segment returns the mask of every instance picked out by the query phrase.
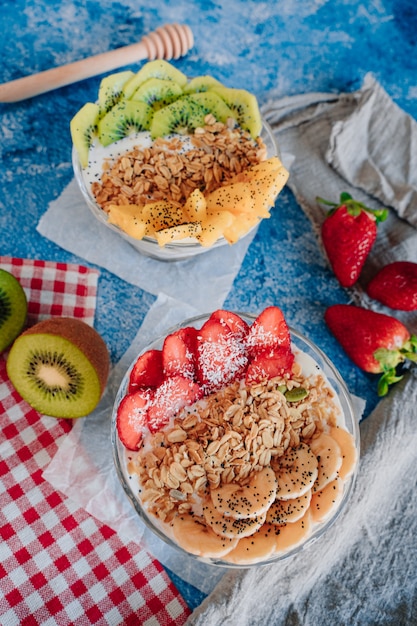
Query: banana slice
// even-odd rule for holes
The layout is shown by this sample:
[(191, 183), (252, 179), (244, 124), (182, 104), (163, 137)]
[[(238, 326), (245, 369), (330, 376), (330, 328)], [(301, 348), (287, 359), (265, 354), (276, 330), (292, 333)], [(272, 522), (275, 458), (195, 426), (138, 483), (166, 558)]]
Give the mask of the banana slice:
[(259, 516), (248, 518), (241, 518), (237, 519), (229, 516), (224, 515), (217, 510), (209, 498), (203, 506), (203, 511), (204, 519), (217, 535), (233, 539), (238, 539), (252, 535), (262, 526), (266, 518), (266, 511)]
[(339, 469), (339, 475), (344, 481), (351, 476), (356, 466), (358, 458), (358, 452), (356, 447), (354, 438), (350, 432), (340, 427), (332, 427), (329, 434), (338, 444), (341, 450), (342, 456), (342, 463)]
[(327, 484), (324, 488), (313, 495), (311, 500), (310, 511), (313, 522), (321, 523), (327, 520), (339, 505), (343, 495), (344, 487), (344, 482), (340, 477), (336, 477), (334, 480)]
[(288, 500), (298, 498), (302, 496), (313, 487), (318, 475), (318, 462), (316, 456), (305, 443), (301, 443), (298, 447), (289, 449), (284, 456), (280, 457), (278, 466), (276, 471), (278, 483), (277, 499), (282, 500)]
[(188, 513), (174, 517), (172, 524), (172, 528), (175, 540), (183, 549), (195, 555), (207, 558), (221, 558), (237, 545), (239, 539), (233, 539), (221, 537), (208, 527), (203, 519)]
[(298, 498), (286, 500), (276, 500), (267, 511), (266, 522), (277, 525), (281, 525), (289, 522), (293, 523), (303, 517), (310, 504), (312, 496), (312, 491), (310, 488), (306, 493)]
[(244, 486), (234, 483), (225, 484), (220, 487), (211, 490), (211, 497), (215, 508), (224, 515), (232, 517), (236, 519), (248, 518), (261, 516), (270, 506), (274, 502), (277, 492), (277, 480), (274, 472), (271, 467), (266, 467), (261, 470), (254, 472), (248, 483)]
[(318, 462), (318, 476), (313, 488), (313, 494), (323, 489), (328, 484), (336, 478), (341, 467), (342, 463), (342, 453), (339, 445), (333, 437), (323, 431), (319, 436), (310, 442), (310, 450), (316, 455)]
[(306, 540), (312, 530), (313, 525), (310, 510), (307, 510), (304, 516), (296, 522), (286, 524), (282, 526), (276, 527), (277, 532), (276, 539), (276, 553), (284, 553), (296, 547)]
[(249, 537), (240, 539), (236, 547), (225, 556), (225, 561), (241, 565), (249, 565), (266, 559), (275, 554), (276, 550), (277, 534), (277, 528), (276, 526), (265, 523), (256, 533)]

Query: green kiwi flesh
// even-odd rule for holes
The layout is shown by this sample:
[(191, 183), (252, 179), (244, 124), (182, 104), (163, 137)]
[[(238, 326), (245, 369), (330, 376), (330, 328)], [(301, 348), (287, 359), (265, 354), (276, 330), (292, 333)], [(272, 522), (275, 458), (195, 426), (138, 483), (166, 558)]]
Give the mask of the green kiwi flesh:
[(26, 322), (28, 308), (26, 295), (18, 279), (6, 270), (0, 269), (0, 353), (9, 347), (22, 330)]
[(98, 128), (98, 134), (101, 145), (106, 146), (112, 143), (127, 136), (133, 132), (139, 132), (149, 130), (152, 117), (152, 108), (144, 102), (122, 100), (118, 103), (99, 121)]
[(150, 78), (156, 78), (175, 81), (180, 87), (184, 87), (187, 82), (187, 76), (168, 62), (162, 59), (158, 59), (146, 63), (125, 85), (123, 89), (124, 97), (129, 99), (133, 94), (144, 82)]
[(134, 76), (134, 72), (129, 70), (126, 71), (118, 72), (105, 77), (101, 80), (98, 93), (99, 116), (102, 117), (119, 101), (121, 96), (123, 87), (128, 80)]
[(257, 101), (255, 95), (243, 89), (239, 89), (224, 87), (213, 87), (212, 91), (221, 97), (234, 112), (239, 125), (245, 130), (249, 132), (254, 139), (260, 135), (262, 127), (262, 121)]
[(197, 92), (188, 96), (191, 101), (195, 102), (204, 109), (206, 115), (210, 113), (219, 121), (225, 124), (229, 118), (236, 119), (236, 112), (230, 108), (220, 96), (213, 92), (208, 91), (206, 92)]
[(80, 320), (69, 318), (52, 318), (38, 323), (21, 334), (15, 341), (9, 353), (6, 366), (9, 379), (21, 397), (40, 413), (54, 417), (75, 418), (86, 416), (96, 407), (104, 391), (107, 382), (109, 370), (109, 355), (107, 347), (101, 336), (92, 327)]
[(183, 91), (179, 84), (174, 81), (156, 78), (150, 78), (143, 83), (134, 93), (131, 97), (131, 101), (141, 101), (146, 103), (153, 108), (154, 111), (159, 109), (169, 104), (183, 95)]
[(203, 75), (201, 76), (197, 76), (193, 78), (185, 85), (184, 89), (184, 93), (192, 93), (205, 92), (214, 87), (220, 87), (224, 85), (221, 82), (209, 75)]
[(89, 150), (97, 134), (97, 131), (99, 119), (99, 104), (88, 102), (79, 110), (71, 120), (70, 125), (70, 130), (73, 144), (78, 154), (82, 167), (86, 167), (88, 164)]
[(88, 165), (90, 148), (97, 138), (103, 146), (107, 146), (127, 136), (133, 132), (150, 131), (152, 139), (175, 133), (181, 134), (192, 133), (196, 127), (204, 125), (204, 118), (209, 112), (218, 120), (224, 123), (230, 118), (234, 118), (239, 126), (255, 139), (260, 135), (262, 128), (262, 120), (255, 95), (243, 89), (229, 88), (213, 77), (208, 75), (198, 76), (188, 81), (186, 76), (166, 60), (158, 59), (146, 63), (136, 74), (129, 70), (112, 74), (102, 79), (99, 89), (98, 102), (85, 104), (72, 119), (70, 125), (73, 144), (79, 156), (80, 163), (83, 168)]
[(152, 139), (172, 134), (188, 134), (196, 128), (204, 125), (204, 119), (206, 114), (203, 108), (186, 96), (177, 100), (156, 112), (153, 117), (151, 124), (150, 131)]

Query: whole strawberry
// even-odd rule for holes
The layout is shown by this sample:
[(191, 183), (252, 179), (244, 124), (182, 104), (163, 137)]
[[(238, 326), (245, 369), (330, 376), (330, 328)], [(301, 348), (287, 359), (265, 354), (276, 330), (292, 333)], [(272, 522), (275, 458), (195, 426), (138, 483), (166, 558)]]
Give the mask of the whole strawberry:
[(373, 278), (368, 285), (366, 291), (370, 297), (393, 309), (407, 311), (417, 310), (417, 263), (406, 261), (397, 261), (384, 266)]
[(383, 373), (378, 382), (378, 395), (383, 396), (387, 394), (389, 386), (402, 379), (396, 368), (407, 359), (417, 363), (417, 337), (409, 332), (407, 328), (398, 320), (390, 316), (352, 305), (338, 304), (327, 308), (324, 317), (329, 328), (347, 354), (356, 365), (364, 371), (376, 374)]
[(318, 202), (332, 207), (322, 225), (321, 232), (323, 245), (335, 275), (342, 287), (351, 287), (358, 280), (364, 264), (375, 241), (377, 234), (377, 224), (386, 219), (388, 213), (386, 209), (378, 210), (369, 209), (364, 204), (354, 200), (348, 193), (341, 193), (339, 204), (328, 201), (317, 197)]

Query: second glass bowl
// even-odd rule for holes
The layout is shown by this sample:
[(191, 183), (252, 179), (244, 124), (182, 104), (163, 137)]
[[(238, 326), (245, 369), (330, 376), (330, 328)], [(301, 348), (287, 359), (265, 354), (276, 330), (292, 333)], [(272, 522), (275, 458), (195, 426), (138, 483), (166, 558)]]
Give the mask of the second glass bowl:
[[(128, 388), (130, 372), (134, 362), (125, 375), (118, 391), (113, 410), (111, 429), (111, 440), (115, 468), (123, 490), (140, 519), (149, 527), (154, 534), (169, 545), (192, 559), (222, 567), (251, 567), (282, 560), (300, 552), (308, 545), (323, 535), (332, 526), (347, 507), (354, 483), (357, 471), (358, 461), (353, 472), (344, 482), (343, 493), (338, 505), (334, 509), (329, 517), (322, 522), (314, 525), (312, 531), (298, 544), (284, 552), (279, 552), (257, 562), (243, 565), (227, 561), (227, 555), (221, 558), (209, 558), (194, 555), (178, 545), (171, 535), (159, 520), (147, 512), (146, 507), (141, 498), (137, 474), (132, 470), (137, 453), (127, 450), (119, 439), (116, 423), (118, 407)], [(341, 411), (341, 417), (344, 427), (353, 438), (357, 452), (357, 458), (359, 458), (359, 429), (351, 398), (346, 386), (338, 371), (328, 357), (310, 340), (294, 329), (290, 328), (291, 338), (293, 349), (306, 355), (315, 368), (320, 369), (335, 393), (336, 399)], [(192, 326), (198, 329), (207, 321), (210, 315), (204, 315), (186, 320), (170, 332), (185, 327)], [(161, 337), (146, 347), (142, 352), (152, 349), (161, 349), (165, 338)], [(238, 313), (244, 321), (251, 325), (256, 317), (249, 314)]]
[[(135, 250), (146, 256), (162, 261), (177, 261), (184, 260), (220, 247), (230, 245), (225, 238), (221, 237), (210, 247), (204, 247), (196, 240), (189, 239), (176, 241), (169, 243), (162, 247), (157, 242), (154, 238), (145, 236), (143, 239), (136, 239), (130, 236), (117, 226), (109, 223), (106, 214), (98, 204), (91, 190), (91, 185), (87, 182), (85, 174), (78, 157), (77, 151), (73, 147), (72, 154), (72, 161), (75, 178), (80, 189), (87, 206), (98, 221), (129, 243)], [(279, 152), (277, 143), (270, 127), (264, 120), (261, 135), (267, 151), (267, 158), (275, 156), (279, 156)]]

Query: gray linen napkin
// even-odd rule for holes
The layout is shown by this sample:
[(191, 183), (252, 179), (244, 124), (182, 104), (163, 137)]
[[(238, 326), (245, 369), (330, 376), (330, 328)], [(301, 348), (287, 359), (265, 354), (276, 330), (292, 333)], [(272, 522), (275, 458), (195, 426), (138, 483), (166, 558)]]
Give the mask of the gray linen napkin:
[[(189, 618), (188, 626), (265, 626), (295, 626), (385, 624), (408, 625), (416, 622), (417, 608), (416, 558), (417, 554), (417, 485), (415, 469), (417, 465), (417, 430), (415, 426), (417, 399), (417, 372), (415, 368), (407, 371), (405, 377), (361, 424), (361, 454), (359, 475), (348, 507), (329, 532), (298, 555), (277, 564), (253, 569), (229, 570), (213, 592)], [(358, 284), (348, 291), (351, 301), (400, 318), (412, 332), (417, 333), (417, 313), (392, 311), (371, 300), (365, 293), (366, 284), (379, 268), (393, 260), (417, 260), (417, 205), (415, 165), (417, 140), (417, 124), (395, 105), (374, 78), (368, 74), (361, 90), (346, 94), (316, 93), (285, 98), (265, 105), (263, 112), (275, 132), (282, 151), (293, 155), (289, 185), (300, 205), (309, 217), (320, 242), (320, 227), (326, 211), (315, 202), (318, 195), (337, 202), (342, 190), (375, 209), (385, 205), (391, 209), (388, 220), (379, 226), (378, 236)], [(381, 119), (395, 136), (395, 140), (380, 130)]]
[[(417, 225), (417, 122), (396, 106), (374, 78), (368, 73), (361, 89), (355, 92), (342, 94), (316, 93), (290, 97), (267, 103), (263, 108), (263, 114), (272, 127), (282, 152), (294, 155), (288, 183), (298, 202), (310, 219), (321, 246), (320, 229), (327, 210), (317, 204), (316, 197), (320, 196), (336, 202), (343, 190), (372, 208), (386, 206), (390, 209), (388, 219), (379, 225), (377, 238), (357, 284), (348, 291), (353, 301), (378, 311), (393, 315), (405, 323), (411, 332), (417, 333), (417, 312), (407, 313), (391, 310), (370, 299), (364, 291), (368, 282), (382, 266), (396, 260), (417, 261), (417, 229), (412, 224)], [(395, 139), (380, 131), (381, 124), (391, 130)]]

